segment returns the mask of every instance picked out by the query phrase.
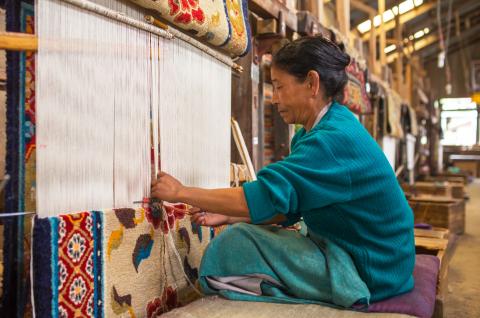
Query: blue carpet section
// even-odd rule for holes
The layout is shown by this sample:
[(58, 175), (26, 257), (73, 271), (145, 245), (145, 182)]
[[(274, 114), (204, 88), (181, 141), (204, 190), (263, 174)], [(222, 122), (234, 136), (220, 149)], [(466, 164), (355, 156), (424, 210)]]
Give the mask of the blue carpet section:
[(33, 244), (32, 248), (33, 254), (33, 279), (34, 289), (35, 311), (36, 317), (52, 317), (52, 236), (51, 224), (48, 218), (35, 218), (35, 225), (33, 231)]

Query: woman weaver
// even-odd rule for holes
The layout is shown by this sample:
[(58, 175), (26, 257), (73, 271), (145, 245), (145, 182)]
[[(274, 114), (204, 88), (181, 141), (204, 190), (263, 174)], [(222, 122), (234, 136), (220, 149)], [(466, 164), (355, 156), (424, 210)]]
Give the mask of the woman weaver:
[[(343, 90), (347, 80), (345, 69), (351, 58), (332, 42), (320, 37), (306, 37), (286, 45), (273, 56), (271, 75), (274, 88), (273, 101), (285, 123), (303, 125), (291, 141), (291, 153), (284, 160), (268, 165), (258, 172), (258, 180), (244, 184), (242, 188), (204, 189), (185, 186), (168, 174), (162, 172), (152, 186), (152, 197), (171, 202), (184, 202), (196, 207), (192, 210), (194, 222), (208, 226), (235, 223), (212, 241), (205, 252), (200, 268), (199, 281), (206, 294), (222, 294), (229, 299), (291, 303), (325, 303), (348, 308), (353, 306), (357, 308), (412, 290), (414, 283), (412, 275), (415, 257), (413, 229), (413, 214), (398, 184), (394, 173), (380, 147), (348, 109), (334, 101), (334, 97)], [(291, 225), (298, 222), (302, 217), (309, 231), (307, 236), (269, 224)]]

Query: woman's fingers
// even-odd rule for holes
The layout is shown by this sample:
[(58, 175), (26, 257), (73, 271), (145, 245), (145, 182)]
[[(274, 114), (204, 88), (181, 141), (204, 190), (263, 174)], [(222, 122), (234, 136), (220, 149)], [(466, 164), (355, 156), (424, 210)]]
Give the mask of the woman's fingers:
[(206, 222), (205, 217), (206, 216), (199, 214), (195, 214), (197, 215), (192, 216), (192, 220), (193, 222), (201, 225), (205, 225)]
[(162, 171), (161, 171), (157, 174), (156, 179), (152, 179), (151, 184), (152, 187), (159, 183), (160, 181), (161, 183), (161, 178), (168, 175), (168, 174)]
[(203, 211), (200, 208), (196, 207), (191, 207), (188, 212), (190, 213), (188, 214), (194, 215), (199, 213)]

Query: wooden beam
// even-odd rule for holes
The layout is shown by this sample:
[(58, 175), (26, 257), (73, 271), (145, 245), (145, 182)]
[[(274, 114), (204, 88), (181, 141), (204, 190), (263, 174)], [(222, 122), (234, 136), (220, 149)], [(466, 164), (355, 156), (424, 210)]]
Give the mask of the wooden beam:
[(311, 1), (317, 3), (317, 17), (321, 25), (322, 24), (324, 27), (326, 24), (326, 22), (324, 10), (324, 1)]
[(412, 64), (410, 63), (406, 63), (405, 80), (405, 93), (407, 97), (406, 99), (407, 99), (409, 105), (412, 105), (413, 98), (412, 73)]
[[(474, 40), (478, 38), (478, 36), (480, 33), (480, 24), (477, 24), (477, 25), (467, 29), (462, 30), (461, 35), (462, 40), (465, 41), (465, 47), (468, 47), (469, 40), (472, 39)], [(429, 59), (433, 54), (435, 57), (438, 52), (439, 48), (435, 46), (431, 46), (428, 48), (423, 52), (422, 53), (422, 57), (426, 59)], [(452, 49), (453, 50), (460, 40), (460, 38), (456, 36), (455, 36), (450, 39), (449, 48), (449, 54), (453, 53)]]
[[(370, 68), (374, 73), (378, 74), (379, 72), (378, 68), (377, 67), (377, 57), (376, 36), (375, 28), (370, 32), (369, 45), (369, 60)], [(375, 14), (371, 13), (373, 14), (370, 14), (370, 19), (373, 26), (373, 24)]]
[(397, 45), (397, 40), (392, 38), (386, 38), (386, 45), (389, 45), (393, 44)]
[[(401, 15), (400, 16), (400, 23), (405, 24), (409, 21), (417, 17), (426, 13), (432, 9), (436, 6), (436, 2), (427, 3), (420, 5), (422, 6), (417, 7), (410, 11)], [(382, 22), (378, 28), (383, 28), (386, 32), (395, 28), (395, 20), (391, 20), (382, 24)], [(362, 38), (365, 42), (369, 37), (369, 32), (367, 32), (362, 35)], [(383, 16), (380, 12), (380, 3), (383, 0), (379, 0), (379, 10), (378, 15)], [(384, 0), (382, 4), (385, 4)], [(382, 7), (385, 9), (385, 6)]]
[[(403, 87), (403, 54), (402, 31), (402, 24), (400, 24), (400, 16), (396, 14), (395, 19), (395, 36), (397, 52), (398, 56), (396, 60), (395, 74), (396, 82), (396, 90), (402, 95)], [(401, 97), (405, 98), (405, 96)]]
[(19, 51), (37, 51), (38, 47), (38, 39), (35, 35), (22, 33), (0, 32), (0, 49), (6, 50)]
[(337, 20), (339, 23), (339, 29), (342, 34), (348, 39), (351, 37), (349, 36), (350, 30), (350, 0), (336, 0), (336, 12)]
[(315, 16), (320, 23), (320, 24), (325, 25), (324, 5), (324, 1), (303, 1), (301, 6), (301, 10), (309, 11), (309, 12)]
[[(386, 30), (383, 22), (383, 18), (385, 9), (385, 0), (378, 0), (378, 15), (379, 13), (381, 19), (380, 22), (379, 32), (380, 36), (380, 63), (382, 67), (386, 64), (386, 56), (385, 52), (386, 42)], [(372, 22), (372, 27), (373, 29), (374, 25)]]
[(292, 30), (295, 31), (297, 30), (297, 18), (296, 13), (289, 10), (286, 6), (282, 4), (277, 0), (249, 0), (248, 3), (249, 10), (255, 13), (263, 18), (279, 18), (281, 12), (282, 12), (285, 24)]
[(374, 16), (377, 15), (377, 10), (376, 10), (372, 7), (364, 3), (359, 0), (351, 0), (349, 4), (353, 7), (370, 15), (369, 16), (373, 14)]
[[(438, 41), (438, 37), (436, 34), (433, 34), (423, 37), (417, 41), (414, 42), (412, 46), (414, 51), (418, 51), (423, 49), (437, 42)], [(388, 54), (387, 63), (389, 64), (395, 61), (395, 60), (398, 56), (398, 52), (396, 52), (389, 55)]]

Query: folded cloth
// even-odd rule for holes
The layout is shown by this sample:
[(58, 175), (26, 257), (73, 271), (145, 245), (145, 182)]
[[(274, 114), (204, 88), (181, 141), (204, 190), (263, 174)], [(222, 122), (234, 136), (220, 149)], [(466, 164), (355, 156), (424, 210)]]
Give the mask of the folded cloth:
[(205, 294), (219, 294), (231, 300), (239, 300), (284, 303), (324, 304), (346, 308), (356, 304), (369, 305), (370, 292), (358, 273), (351, 257), (339, 246), (326, 239), (307, 237), (295, 232), (272, 226), (263, 226), (241, 223), (230, 227), (209, 243), (200, 265), (199, 282)]

